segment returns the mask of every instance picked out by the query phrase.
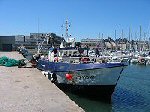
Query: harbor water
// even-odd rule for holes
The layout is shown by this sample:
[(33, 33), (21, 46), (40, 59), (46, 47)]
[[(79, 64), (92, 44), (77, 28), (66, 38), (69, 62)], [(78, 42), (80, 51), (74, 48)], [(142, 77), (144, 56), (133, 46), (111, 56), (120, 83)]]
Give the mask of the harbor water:
[(128, 65), (124, 70), (113, 93), (110, 102), (109, 101), (105, 101), (105, 99), (101, 98), (97, 98), (102, 96), (96, 96), (94, 99), (92, 98), (76, 95), (71, 93), (67, 93), (69, 97), (73, 100), (81, 107), (87, 112), (130, 112), (148, 112), (150, 109), (150, 65)]

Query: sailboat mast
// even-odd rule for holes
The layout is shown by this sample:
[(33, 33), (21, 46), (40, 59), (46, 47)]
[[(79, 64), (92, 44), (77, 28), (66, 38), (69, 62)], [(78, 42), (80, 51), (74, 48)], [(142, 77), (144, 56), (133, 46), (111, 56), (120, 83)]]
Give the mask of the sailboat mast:
[(131, 48), (130, 40), (131, 38), (131, 30), (129, 26), (129, 51)]
[(144, 50), (146, 50), (146, 32), (144, 32)]
[(131, 28), (129, 26), (129, 41), (130, 43), (131, 35)]
[(122, 32), (121, 35), (122, 33), (121, 39), (122, 37), (121, 49), (122, 51), (123, 49), (123, 37), (124, 33), (122, 28)]
[(142, 39), (141, 35), (142, 29), (141, 24), (140, 26), (140, 37), (139, 41), (143, 40)]
[(115, 31), (115, 41), (116, 39), (116, 29)]
[(101, 44), (100, 37), (100, 32), (98, 35), (97, 46), (98, 50), (99, 49)]
[(141, 32), (142, 34), (142, 28), (140, 24), (140, 37), (139, 42), (140, 46), (140, 50), (142, 50), (142, 45), (141, 40), (142, 42), (142, 37)]
[(116, 45), (115, 50), (117, 50), (117, 46), (116, 35), (116, 29), (115, 31), (115, 43)]

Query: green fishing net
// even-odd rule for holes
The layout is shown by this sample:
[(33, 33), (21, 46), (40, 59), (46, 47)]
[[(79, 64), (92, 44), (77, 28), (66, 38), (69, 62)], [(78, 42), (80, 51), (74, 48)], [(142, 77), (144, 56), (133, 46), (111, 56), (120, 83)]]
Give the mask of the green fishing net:
[(0, 65), (8, 67), (17, 66), (19, 65), (21, 61), (19, 60), (11, 59), (5, 56), (1, 57), (0, 58)]
[(0, 65), (6, 65), (4, 64), (8, 61), (8, 57), (4, 56), (0, 58)]

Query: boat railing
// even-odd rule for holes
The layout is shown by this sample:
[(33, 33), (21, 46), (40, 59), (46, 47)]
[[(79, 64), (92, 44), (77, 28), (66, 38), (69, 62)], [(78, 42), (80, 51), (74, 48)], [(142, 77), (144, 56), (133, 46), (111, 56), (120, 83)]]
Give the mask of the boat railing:
[(88, 57), (84, 56), (86, 57), (59, 57), (60, 61), (63, 62), (76, 63), (103, 63), (108, 62), (109, 59), (105, 57), (106, 58), (98, 57)]

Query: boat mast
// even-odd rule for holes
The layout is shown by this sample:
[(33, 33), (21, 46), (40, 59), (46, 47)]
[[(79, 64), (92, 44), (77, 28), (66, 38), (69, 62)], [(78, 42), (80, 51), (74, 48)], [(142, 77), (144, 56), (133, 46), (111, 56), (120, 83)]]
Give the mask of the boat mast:
[(129, 26), (129, 40), (130, 42), (131, 34), (131, 30)]
[(123, 35), (123, 30), (122, 28), (122, 32), (121, 35), (122, 33), (121, 39), (122, 37), (121, 49), (122, 52), (123, 50), (123, 37), (124, 33)]
[(144, 43), (143, 48), (144, 46), (144, 52), (146, 49), (146, 32), (144, 32)]
[(116, 39), (116, 29), (115, 31), (115, 41)]
[(141, 35), (142, 29), (140, 24), (140, 37), (139, 41), (141, 41)]
[(102, 51), (104, 51), (103, 40), (103, 32), (102, 34), (102, 39), (101, 37), (102, 41)]
[(115, 39), (116, 49), (114, 50), (117, 50), (117, 46), (116, 37), (116, 29), (115, 31)]
[(38, 19), (38, 40), (39, 38), (39, 17)]
[(98, 48), (99, 50), (101, 44), (100, 40), (101, 42), (100, 37), (100, 33), (99, 31), (98, 40), (98, 44), (97, 42)]
[(65, 27), (65, 34), (64, 35), (62, 34), (63, 37), (67, 44), (68, 42), (69, 44), (69, 37), (72, 35), (69, 35), (68, 30), (69, 32), (70, 24), (67, 19), (65, 22), (66, 23), (63, 23), (61, 27), (64, 29)]
[(140, 49), (139, 49), (141, 52), (142, 48), (142, 43), (141, 45), (142, 37), (141, 35), (142, 29), (140, 24), (140, 37), (139, 39)]
[(135, 46), (136, 44), (136, 52), (139, 48), (137, 35), (137, 32), (135, 30), (135, 40), (136, 38), (135, 42), (136, 40)]
[(131, 30), (129, 26), (129, 51), (131, 48), (130, 40), (131, 38)]
[(38, 20), (38, 25), (37, 23), (38, 30), (38, 34), (36, 35), (37, 45), (38, 45), (37, 48), (37, 54), (39, 54), (41, 49), (41, 43), (39, 41), (39, 17)]
[(68, 20), (66, 20), (65, 23), (65, 33), (66, 41), (68, 42), (69, 41), (69, 37), (68, 32), (70, 25), (68, 22)]

